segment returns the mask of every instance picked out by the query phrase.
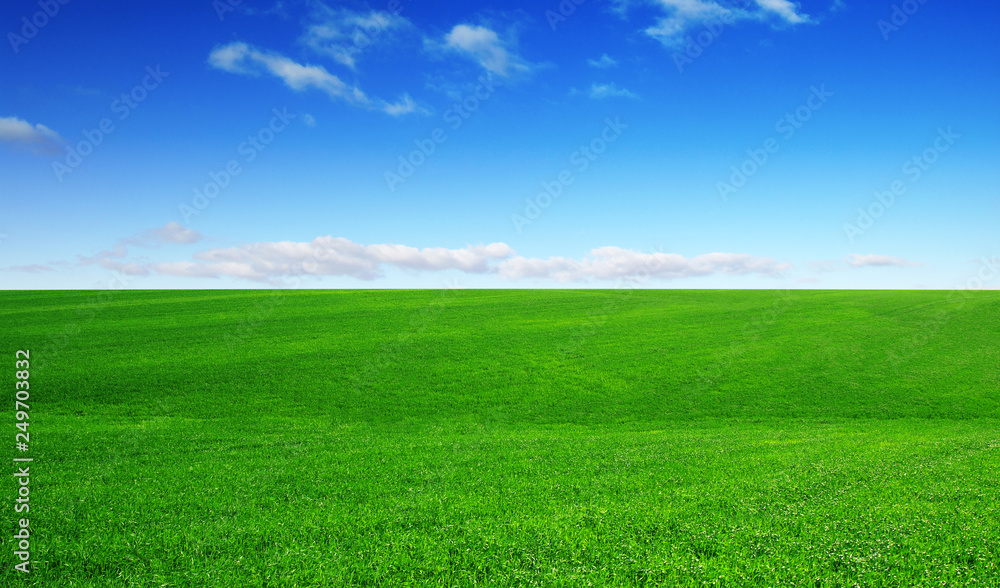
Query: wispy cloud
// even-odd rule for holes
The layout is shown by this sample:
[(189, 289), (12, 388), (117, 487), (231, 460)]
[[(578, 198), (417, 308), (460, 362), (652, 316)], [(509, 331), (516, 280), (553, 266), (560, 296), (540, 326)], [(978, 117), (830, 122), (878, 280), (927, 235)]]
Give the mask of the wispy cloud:
[(506, 260), (499, 265), (499, 274), (507, 279), (536, 278), (551, 279), (560, 282), (574, 282), (594, 280), (624, 280), (648, 277), (666, 279), (676, 279), (719, 274), (733, 275), (754, 274), (776, 276), (791, 268), (791, 264), (780, 263), (772, 259), (745, 254), (727, 253), (710, 253), (688, 258), (678, 254), (664, 253), (646, 253), (615, 247), (603, 247), (592, 250), (590, 256), (581, 260), (559, 257), (545, 259), (516, 257)]
[(688, 258), (678, 254), (662, 253), (646, 253), (615, 247), (604, 247), (592, 250), (589, 256), (581, 259), (559, 257), (529, 258), (517, 256), (510, 246), (501, 242), (454, 249), (435, 247), (421, 249), (397, 244), (359, 244), (344, 238), (325, 236), (306, 242), (260, 242), (233, 247), (212, 249), (195, 254), (192, 260), (147, 264), (149, 271), (173, 276), (217, 278), (230, 277), (272, 283), (296, 276), (346, 276), (368, 281), (384, 277), (387, 267), (418, 273), (451, 270), (474, 274), (491, 274), (507, 280), (543, 279), (566, 283), (600, 280), (634, 280), (643, 278), (678, 279), (718, 274), (733, 275), (754, 274), (777, 277), (793, 266), (769, 258), (733, 253), (711, 253)]
[(315, 12), (312, 24), (308, 25), (300, 41), (317, 53), (328, 56), (338, 63), (352, 69), (356, 68), (356, 60), (364, 51), (389, 38), (393, 32), (412, 27), (407, 19), (384, 10), (380, 11), (356, 11), (344, 8), (330, 8), (320, 3)]
[(16, 117), (5, 117), (0, 119), (0, 141), (13, 149), (26, 151), (36, 155), (47, 156), (53, 156), (62, 154), (67, 141), (54, 131), (42, 124), (32, 125), (26, 121)]
[(532, 70), (532, 66), (517, 54), (513, 41), (501, 39), (497, 32), (487, 27), (464, 24), (458, 24), (444, 38), (444, 48), (462, 54), (475, 61), (486, 70), (502, 77), (508, 77), (518, 74), (527, 74)]
[(320, 66), (300, 64), (280, 54), (262, 51), (242, 42), (236, 42), (213, 49), (209, 56), (209, 62), (213, 67), (232, 73), (255, 76), (266, 72), (279, 78), (291, 89), (299, 91), (309, 88), (316, 88), (326, 93), (332, 98), (342, 99), (352, 104), (364, 106), (370, 105), (371, 101), (359, 88), (346, 83)]
[(302, 91), (313, 88), (323, 91), (332, 99), (342, 100), (352, 105), (369, 109), (380, 110), (394, 116), (421, 111), (408, 96), (403, 96), (400, 102), (392, 103), (370, 98), (358, 87), (347, 83), (328, 71), (322, 66), (297, 63), (289, 58), (277, 53), (261, 50), (242, 42), (235, 42), (212, 49), (208, 59), (209, 64), (218, 69), (232, 73), (251, 76), (258, 76), (265, 73), (279, 78), (290, 88), (296, 91)]
[(8, 271), (13, 271), (29, 273), (38, 273), (55, 271), (55, 269), (47, 265), (37, 264), (10, 266), (4, 269)]
[(88, 87), (80, 85), (73, 85), (59, 84), (57, 87), (62, 91), (73, 94), (77, 96), (90, 97), (102, 96), (102, 92), (100, 89)]
[(175, 222), (169, 222), (162, 227), (147, 230), (140, 232), (137, 236), (121, 240), (125, 243), (143, 247), (153, 247), (163, 244), (180, 243), (185, 244), (199, 242), (203, 237), (198, 231), (185, 227), (179, 223)]
[(427, 110), (417, 105), (408, 94), (404, 94), (397, 103), (383, 103), (381, 107), (382, 111), (392, 116), (399, 116), (412, 113), (428, 114)]
[(776, 14), (789, 23), (794, 24), (804, 23), (808, 21), (808, 17), (799, 13), (796, 4), (788, 0), (756, 0), (756, 3), (764, 10)]
[(127, 275), (146, 275), (150, 274), (147, 262), (123, 261), (129, 254), (129, 247), (153, 248), (171, 244), (192, 244), (200, 241), (204, 238), (199, 232), (185, 227), (176, 222), (169, 222), (162, 227), (144, 230), (130, 237), (120, 239), (111, 249), (103, 250), (93, 256), (78, 256), (77, 261), (78, 265), (98, 265), (106, 269), (121, 272)]
[(655, 25), (649, 27), (645, 30), (646, 34), (665, 43), (673, 44), (682, 41), (683, 34), (690, 28), (701, 23), (720, 18), (727, 14), (742, 15), (743, 11), (739, 9), (731, 9), (709, 0), (655, 0), (654, 2), (666, 11), (666, 16), (659, 17)]
[(634, 99), (638, 99), (639, 96), (624, 88), (618, 88), (615, 83), (603, 84), (599, 84), (593, 83), (588, 93), (589, 97), (593, 99), (599, 99), (619, 97)]
[(714, 0), (649, 0), (652, 4), (661, 8), (666, 14), (658, 18), (655, 24), (644, 30), (646, 34), (670, 46), (676, 46), (685, 42), (687, 33), (693, 28), (708, 23), (722, 21), (731, 23), (742, 20), (772, 20), (775, 16), (782, 22), (789, 24), (800, 24), (809, 22), (809, 17), (799, 12), (796, 4), (787, 0), (757, 0), (752, 4), (748, 1), (742, 6), (731, 7)]
[(91, 256), (78, 256), (77, 261), (78, 265), (97, 265), (108, 270), (120, 272), (126, 275), (140, 275), (144, 276), (150, 273), (147, 264), (139, 262), (128, 262), (123, 260), (128, 254), (128, 248), (125, 244), (120, 242), (109, 250), (103, 250), (96, 254)]
[(596, 68), (603, 69), (611, 68), (617, 66), (617, 61), (612, 58), (606, 53), (603, 53), (599, 59), (588, 59), (587, 64), (591, 66)]
[(128, 247), (123, 243), (120, 242), (110, 249), (103, 250), (92, 256), (78, 256), (78, 263), (81, 265), (86, 265), (99, 264), (104, 260), (119, 259), (128, 256)]
[(150, 273), (147, 263), (123, 260), (128, 254), (128, 248), (124, 245), (120, 243), (109, 250), (104, 250), (92, 256), (78, 256), (77, 264), (82, 265), (97, 265), (108, 270), (120, 272), (126, 275), (137, 275), (144, 276)]
[(235, 247), (209, 250), (195, 255), (196, 261), (163, 263), (152, 266), (157, 272), (176, 276), (207, 277), (228, 276), (260, 281), (271, 281), (297, 275), (332, 276), (350, 276), (364, 280), (372, 280), (383, 276), (385, 266), (416, 271), (458, 270), (469, 273), (486, 273), (491, 271), (491, 261), (509, 257), (514, 252), (504, 243), (470, 246), (461, 249), (431, 248), (420, 249), (397, 244), (382, 244), (366, 245), (355, 243), (347, 239), (326, 236), (317, 238), (310, 242), (262, 242)]
[(911, 267), (924, 265), (922, 262), (913, 262), (901, 258), (882, 255), (866, 254), (868, 255), (856, 254), (850, 254), (845, 257), (848, 264), (853, 267), (880, 266)]

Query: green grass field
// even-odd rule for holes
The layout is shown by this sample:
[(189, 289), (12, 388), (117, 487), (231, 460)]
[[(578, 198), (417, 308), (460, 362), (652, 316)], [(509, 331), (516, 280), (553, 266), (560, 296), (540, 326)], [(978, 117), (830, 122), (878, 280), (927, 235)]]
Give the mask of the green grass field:
[(7, 466), (13, 474), (15, 350), (30, 349), (31, 537), (33, 573), (14, 572), (16, 478), (4, 474), (1, 499), (9, 530), (0, 537), (2, 586), (292, 587), (297, 586), (999, 586), (1000, 573), (1000, 292), (595, 290), (230, 291), (0, 292), (0, 347), (7, 358)]

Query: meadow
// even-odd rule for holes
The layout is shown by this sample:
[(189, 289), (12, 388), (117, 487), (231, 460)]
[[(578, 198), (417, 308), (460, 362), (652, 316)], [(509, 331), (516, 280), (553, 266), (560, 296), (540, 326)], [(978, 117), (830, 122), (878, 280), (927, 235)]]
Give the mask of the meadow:
[(9, 532), (0, 535), (0, 585), (52, 587), (559, 586), (804, 586), (817, 587), (998, 586), (1000, 573), (1000, 292), (696, 290), (199, 290), (191, 291), (0, 291), (0, 348), (7, 358), (7, 459), (23, 456), (14, 449), (15, 349), (31, 350), (31, 575), (14, 572), (15, 477), (4, 474), (0, 492)]

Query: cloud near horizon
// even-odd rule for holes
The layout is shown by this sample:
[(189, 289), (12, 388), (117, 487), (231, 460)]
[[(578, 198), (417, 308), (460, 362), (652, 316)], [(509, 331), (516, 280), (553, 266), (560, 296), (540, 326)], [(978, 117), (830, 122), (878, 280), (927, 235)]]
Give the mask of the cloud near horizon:
[(904, 267), (911, 267), (922, 266), (923, 262), (913, 262), (901, 258), (882, 255), (866, 254), (868, 255), (856, 254), (849, 254), (844, 258), (851, 267), (863, 267), (870, 266), (883, 267), (887, 266)]
[(8, 271), (14, 271), (28, 273), (38, 273), (55, 271), (55, 269), (49, 265), (39, 264), (31, 264), (27, 265), (11, 266), (3, 268)]
[(144, 247), (157, 246), (161, 244), (181, 243), (186, 244), (194, 243), (200, 241), (203, 237), (199, 232), (186, 227), (175, 221), (167, 222), (163, 227), (145, 230), (141, 232), (135, 237), (123, 240), (126, 243)]
[(499, 265), (499, 275), (513, 281), (523, 278), (544, 278), (562, 282), (576, 282), (594, 280), (633, 280), (646, 278), (675, 279), (704, 276), (720, 273), (730, 275), (757, 274), (777, 276), (792, 268), (791, 264), (779, 263), (772, 259), (745, 254), (727, 253), (710, 253), (688, 258), (678, 254), (657, 252), (647, 253), (616, 247), (600, 247), (592, 250), (590, 256), (580, 260), (557, 257), (544, 259), (517, 257), (505, 261)]
[(148, 275), (150, 271), (149, 264), (140, 262), (126, 262), (122, 260), (129, 255), (129, 247), (153, 248), (169, 244), (191, 244), (203, 240), (203, 235), (197, 231), (185, 227), (174, 221), (166, 223), (163, 227), (144, 230), (131, 237), (120, 239), (110, 250), (103, 250), (93, 256), (77, 256), (77, 265), (98, 265), (106, 269), (120, 272), (127, 275)]
[(596, 280), (636, 280), (646, 278), (673, 279), (721, 274), (735, 275), (754, 274), (777, 276), (793, 266), (770, 259), (746, 254), (713, 253), (687, 258), (678, 254), (646, 253), (615, 247), (603, 247), (592, 250), (590, 256), (579, 260), (560, 257), (543, 259), (518, 257), (510, 246), (501, 242), (484, 245), (471, 245), (461, 249), (433, 248), (420, 249), (396, 244), (363, 245), (344, 238), (324, 236), (309, 242), (263, 242), (210, 250), (195, 254), (194, 260), (151, 264), (151, 271), (174, 276), (219, 278), (226, 276), (258, 281), (273, 282), (296, 276), (347, 276), (368, 281), (384, 277), (386, 267), (410, 271), (435, 271), (454, 270), (475, 274), (495, 274), (502, 278), (514, 281), (525, 278), (550, 279), (559, 282), (578, 282)]
[(384, 276), (384, 266), (417, 271), (437, 271), (453, 269), (469, 273), (486, 273), (491, 271), (490, 261), (509, 257), (513, 252), (505, 243), (471, 246), (461, 249), (431, 248), (418, 249), (413, 247), (391, 244), (362, 245), (344, 238), (324, 236), (309, 242), (262, 242), (200, 252), (194, 256), (197, 262), (170, 262), (153, 265), (155, 271), (169, 275), (195, 277), (217, 277), (228, 276), (260, 281), (270, 281), (293, 276), (350, 276), (364, 280), (372, 280)]

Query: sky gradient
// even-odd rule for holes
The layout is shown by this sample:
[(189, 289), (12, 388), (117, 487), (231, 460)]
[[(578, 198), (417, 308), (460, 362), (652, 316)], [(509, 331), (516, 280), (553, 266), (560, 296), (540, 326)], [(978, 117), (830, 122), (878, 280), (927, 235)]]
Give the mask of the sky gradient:
[(0, 90), (0, 280), (3, 288), (206, 288), (297, 287), (349, 288), (538, 287), (787, 288), (1000, 288), (1000, 45), (989, 29), (1000, 15), (996, 2), (813, 0), (652, 0), (453, 3), (411, 0), (364, 3), (231, 0), (132, 3), (38, 0), (4, 2)]

